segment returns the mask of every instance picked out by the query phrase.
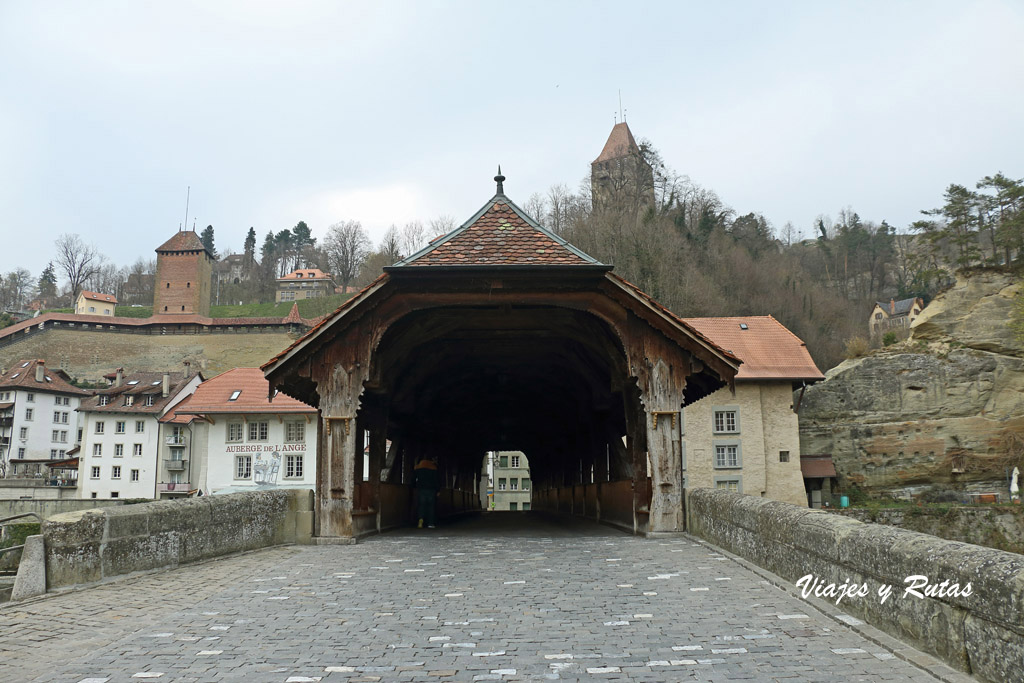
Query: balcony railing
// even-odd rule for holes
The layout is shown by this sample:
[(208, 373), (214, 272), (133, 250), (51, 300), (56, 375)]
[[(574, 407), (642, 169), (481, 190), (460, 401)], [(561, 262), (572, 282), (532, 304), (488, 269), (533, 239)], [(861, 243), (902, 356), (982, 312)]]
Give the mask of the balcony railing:
[(180, 460), (169, 459), (165, 461), (165, 466), (168, 471), (184, 471), (186, 461)]
[(186, 444), (185, 435), (172, 435), (166, 437), (165, 440), (166, 445), (171, 446), (183, 446)]
[(172, 482), (168, 483), (157, 483), (157, 491), (161, 493), (188, 493), (190, 490), (190, 484), (187, 482)]

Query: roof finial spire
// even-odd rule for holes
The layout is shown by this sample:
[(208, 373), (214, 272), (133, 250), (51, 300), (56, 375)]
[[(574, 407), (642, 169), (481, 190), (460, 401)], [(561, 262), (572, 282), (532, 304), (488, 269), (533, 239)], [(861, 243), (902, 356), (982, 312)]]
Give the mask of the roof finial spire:
[(497, 184), (497, 195), (504, 195), (503, 188), (503, 182), (505, 178), (501, 171), (500, 164), (498, 166), (498, 174), (493, 178)]

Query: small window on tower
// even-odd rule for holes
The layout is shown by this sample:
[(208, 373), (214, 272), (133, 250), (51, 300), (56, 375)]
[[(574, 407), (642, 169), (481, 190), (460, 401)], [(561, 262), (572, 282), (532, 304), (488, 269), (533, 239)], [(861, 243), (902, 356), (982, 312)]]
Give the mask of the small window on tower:
[(187, 288), (190, 288), (190, 282), (187, 282)]
[(168, 281), (166, 284), (166, 288), (169, 288), (170, 287), (170, 283)]

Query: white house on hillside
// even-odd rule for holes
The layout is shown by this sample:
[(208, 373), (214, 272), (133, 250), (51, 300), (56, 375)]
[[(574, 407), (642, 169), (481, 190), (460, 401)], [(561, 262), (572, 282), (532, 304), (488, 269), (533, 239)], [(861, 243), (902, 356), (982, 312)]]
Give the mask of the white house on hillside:
[(80, 314), (93, 315), (114, 316), (117, 303), (117, 299), (114, 295), (98, 293), (84, 290), (79, 295), (75, 304), (75, 313)]

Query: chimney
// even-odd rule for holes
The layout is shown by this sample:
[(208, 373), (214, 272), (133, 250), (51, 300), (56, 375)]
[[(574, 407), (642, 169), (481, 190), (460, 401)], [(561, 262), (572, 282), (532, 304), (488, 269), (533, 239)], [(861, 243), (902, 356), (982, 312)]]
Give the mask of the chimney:
[(36, 361), (35, 372), (35, 382), (44, 382), (45, 378), (45, 361), (41, 359)]
[(183, 361), (184, 367), (184, 374), (186, 379), (191, 378), (191, 362), (187, 360)]
[(890, 316), (895, 315), (895, 302), (893, 298), (891, 298), (890, 303)]
[(116, 371), (116, 375), (114, 385), (116, 387), (121, 387), (123, 383), (123, 368), (119, 367)]
[(162, 397), (166, 398), (169, 394), (170, 386), (170, 376), (168, 373), (164, 373), (162, 379)]

